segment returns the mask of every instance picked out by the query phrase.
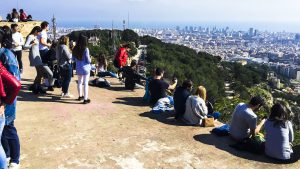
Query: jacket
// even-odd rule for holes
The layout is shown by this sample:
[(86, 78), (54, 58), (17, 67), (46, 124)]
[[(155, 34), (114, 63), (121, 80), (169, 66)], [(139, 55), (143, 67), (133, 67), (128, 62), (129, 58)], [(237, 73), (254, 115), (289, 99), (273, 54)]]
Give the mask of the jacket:
[(56, 57), (58, 61), (58, 65), (61, 66), (62, 66), (68, 63), (71, 63), (72, 58), (72, 54), (71, 53), (66, 45), (58, 45), (56, 49)]
[(119, 50), (117, 55), (115, 59), (117, 60), (119, 65), (121, 66), (119, 67), (123, 67), (126, 66), (128, 57), (128, 54), (126, 48), (122, 47), (119, 49)]

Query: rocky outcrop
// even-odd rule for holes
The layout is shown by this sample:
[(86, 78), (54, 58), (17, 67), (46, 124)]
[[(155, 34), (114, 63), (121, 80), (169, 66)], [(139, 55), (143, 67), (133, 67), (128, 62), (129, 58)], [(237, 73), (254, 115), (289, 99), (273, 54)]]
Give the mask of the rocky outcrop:
[[(33, 27), (38, 26), (40, 26), (41, 22), (42, 21), (30, 21), (28, 22), (19, 22), (17, 23), (19, 27), (19, 29), (23, 36), (25, 37), (29, 34)], [(8, 26), (10, 27), (14, 22), (0, 22), (0, 26)]]

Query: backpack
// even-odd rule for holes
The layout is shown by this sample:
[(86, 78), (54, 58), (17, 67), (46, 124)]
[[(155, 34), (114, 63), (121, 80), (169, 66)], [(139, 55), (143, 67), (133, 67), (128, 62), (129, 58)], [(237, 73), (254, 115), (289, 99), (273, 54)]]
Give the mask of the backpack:
[(120, 56), (121, 51), (120, 48), (117, 52), (113, 61), (113, 65), (117, 68), (119, 69), (121, 66), (118, 60), (118, 59)]

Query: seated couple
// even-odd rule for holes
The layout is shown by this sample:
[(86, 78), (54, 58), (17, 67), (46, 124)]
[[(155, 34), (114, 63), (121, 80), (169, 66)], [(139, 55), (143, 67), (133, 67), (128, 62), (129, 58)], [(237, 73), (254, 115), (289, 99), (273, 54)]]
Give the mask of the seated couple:
[(252, 98), (248, 104), (242, 103), (237, 105), (231, 119), (230, 132), (231, 137), (238, 142), (251, 137), (252, 138), (258, 134), (262, 128), (264, 128), (265, 134), (264, 141), (265, 139), (264, 147), (264, 151), (266, 155), (272, 158), (279, 160), (289, 162), (287, 161), (293, 160), (293, 150), (291, 144), (294, 139), (294, 134), (292, 124), (288, 119), (288, 112), (286, 107), (278, 103), (274, 104), (269, 115), (268, 119), (263, 119), (258, 126), (257, 123), (257, 115), (253, 112), (257, 112), (264, 103), (264, 100), (259, 96), (257, 96)]
[(178, 87), (177, 88), (174, 94), (174, 106), (176, 114), (175, 117), (178, 120), (182, 120), (186, 123), (190, 125), (198, 125), (203, 126), (203, 119), (210, 117), (214, 117), (212, 118), (217, 119), (221, 116), (219, 112), (213, 112), (213, 110), (208, 108), (207, 106), (206, 99), (206, 91), (205, 87), (201, 86), (198, 87), (194, 95), (191, 95), (193, 84), (191, 80), (187, 80), (183, 82), (182, 86)]
[(154, 113), (159, 113), (165, 111), (171, 110), (171, 107), (174, 105), (173, 98), (172, 96), (168, 96), (167, 94), (167, 90), (174, 90), (177, 84), (177, 80), (174, 81), (171, 85), (164, 81), (163, 78), (164, 74), (164, 70), (160, 68), (156, 68), (154, 77), (149, 83), (149, 84), (150, 102), (151, 106), (153, 106), (152, 111)]

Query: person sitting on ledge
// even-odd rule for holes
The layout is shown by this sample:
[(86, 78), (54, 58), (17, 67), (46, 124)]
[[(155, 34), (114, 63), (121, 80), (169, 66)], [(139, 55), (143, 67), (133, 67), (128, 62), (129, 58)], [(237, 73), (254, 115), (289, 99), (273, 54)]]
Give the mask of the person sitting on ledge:
[(27, 22), (27, 14), (23, 11), (25, 10), (21, 9), (19, 10), (20, 14), (20, 21), (23, 22)]
[(292, 124), (288, 119), (288, 115), (287, 108), (284, 106), (278, 103), (277, 103), (271, 107), (271, 112), (268, 119), (266, 120), (264, 128), (265, 130), (265, 154), (270, 157), (288, 162), (290, 160), (292, 160), (293, 155), (293, 151), (291, 145), (291, 144), (294, 140), (294, 134)]
[(192, 125), (198, 125), (202, 126), (204, 125), (203, 120), (204, 119), (208, 117), (213, 117), (215, 120), (219, 118), (220, 117), (220, 113), (219, 112), (215, 112), (211, 114), (208, 114), (208, 109), (206, 105), (206, 91), (205, 87), (201, 86), (199, 86), (196, 91), (195, 94), (195, 95), (190, 96), (187, 98), (185, 106), (186, 106), (184, 116), (183, 114), (183, 119), (187, 124)]
[(14, 22), (18, 22), (19, 20), (19, 16), (20, 18), (19, 14), (15, 8), (12, 10), (11, 16), (12, 18), (13, 23)]
[(6, 19), (7, 22), (13, 22), (12, 19), (12, 18), (11, 14), (7, 14)]
[(118, 78), (117, 74), (114, 73), (107, 70), (107, 66), (108, 67), (107, 61), (104, 54), (100, 54), (98, 60), (97, 70), (98, 74), (96, 75), (99, 77), (103, 77), (110, 76), (116, 78)]
[(233, 139), (237, 141), (241, 141), (247, 138), (253, 137), (257, 135), (260, 131), (265, 122), (264, 118), (258, 126), (257, 125), (257, 115), (253, 112), (257, 112), (264, 105), (264, 101), (262, 97), (258, 96), (254, 96), (250, 101), (249, 104), (243, 103), (239, 103), (236, 107), (232, 116), (230, 128), (230, 134)]
[(191, 93), (193, 86), (193, 82), (190, 80), (185, 80), (182, 84), (182, 85), (176, 88), (174, 95), (174, 108), (176, 113), (175, 118), (176, 119), (178, 120), (182, 118), (185, 112), (186, 106), (185, 104), (187, 99), (191, 94)]
[(31, 15), (28, 15), (27, 17), (27, 21), (33, 21), (33, 19)]
[(174, 104), (173, 97), (169, 96), (167, 96), (166, 91), (167, 90), (173, 90), (175, 89), (177, 84), (177, 80), (174, 81), (172, 85), (170, 85), (162, 79), (164, 75), (164, 70), (160, 68), (156, 68), (155, 72), (155, 76), (154, 78), (149, 84), (150, 99), (150, 103), (153, 107), (154, 104), (154, 106), (153, 110), (155, 107), (159, 107), (159, 101), (160, 99), (163, 104), (163, 102), (167, 102), (171, 104), (172, 105)]
[(137, 60), (133, 60), (130, 66), (126, 66), (122, 68), (123, 75), (125, 79), (125, 88), (129, 90), (140, 89), (144, 89), (144, 86), (143, 86), (139, 84), (141, 78), (142, 79), (147, 80), (146, 78), (136, 73)]

